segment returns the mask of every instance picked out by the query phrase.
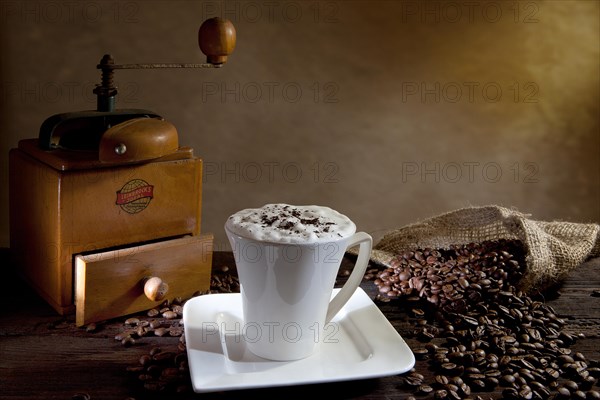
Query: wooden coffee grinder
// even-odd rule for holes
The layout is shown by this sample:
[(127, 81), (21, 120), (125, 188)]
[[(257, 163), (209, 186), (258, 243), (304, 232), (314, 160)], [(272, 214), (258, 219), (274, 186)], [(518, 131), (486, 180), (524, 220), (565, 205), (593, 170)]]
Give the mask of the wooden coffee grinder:
[(199, 46), (207, 56), (207, 64), (115, 64), (111, 56), (105, 55), (98, 66), (102, 75), (101, 83), (93, 90), (97, 97), (97, 110), (64, 113), (49, 117), (41, 126), (38, 139), (21, 140), (9, 156), (10, 247), (13, 261), (21, 274), (58, 313), (65, 314), (76, 311), (76, 324), (82, 325), (155, 307), (166, 299), (189, 298), (196, 292), (209, 289), (212, 263), (213, 235), (200, 233), (201, 222), (202, 160), (188, 147), (180, 147), (176, 128), (155, 112), (141, 109), (115, 109), (117, 89), (112, 82), (116, 69), (188, 68), (217, 68), (223, 65), (235, 46), (235, 27), (227, 20), (213, 17), (203, 23), (199, 31)]

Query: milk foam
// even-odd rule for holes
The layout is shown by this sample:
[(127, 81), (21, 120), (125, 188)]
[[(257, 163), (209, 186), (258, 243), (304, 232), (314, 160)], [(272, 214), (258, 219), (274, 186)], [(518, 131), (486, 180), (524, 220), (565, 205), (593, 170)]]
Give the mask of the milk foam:
[(334, 241), (353, 235), (356, 230), (355, 224), (346, 216), (328, 207), (312, 205), (306, 206), (296, 206), (285, 204), (268, 204), (260, 208), (242, 210), (229, 217), (226, 223), (226, 228), (237, 235), (256, 240), (279, 243), (290, 243), (297, 244)]

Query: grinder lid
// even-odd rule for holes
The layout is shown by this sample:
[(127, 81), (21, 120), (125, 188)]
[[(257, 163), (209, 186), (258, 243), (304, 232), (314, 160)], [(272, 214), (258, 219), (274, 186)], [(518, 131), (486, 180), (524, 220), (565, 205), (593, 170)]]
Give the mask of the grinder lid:
[(102, 136), (100, 140), (98, 157), (100, 162), (117, 163), (133, 163), (155, 159), (176, 152), (179, 146), (178, 141), (177, 131), (174, 125), (162, 119), (156, 118), (135, 118), (116, 125), (107, 130)]
[[(161, 117), (144, 115), (120, 121), (102, 132), (94, 140), (93, 135), (86, 135), (87, 130), (82, 128), (90, 125), (79, 123), (73, 124), (77, 119), (70, 116), (65, 117), (72, 127), (79, 126), (80, 129), (69, 130), (58, 135), (49, 134), (48, 136), (40, 135), (40, 139), (24, 139), (19, 142), (19, 149), (57, 170), (61, 171), (113, 167), (141, 163), (179, 160), (193, 158), (193, 150), (188, 147), (179, 147), (178, 136), (175, 126)], [(62, 140), (69, 137), (81, 139)], [(72, 113), (79, 117), (81, 113)], [(87, 117), (82, 119), (89, 123)]]

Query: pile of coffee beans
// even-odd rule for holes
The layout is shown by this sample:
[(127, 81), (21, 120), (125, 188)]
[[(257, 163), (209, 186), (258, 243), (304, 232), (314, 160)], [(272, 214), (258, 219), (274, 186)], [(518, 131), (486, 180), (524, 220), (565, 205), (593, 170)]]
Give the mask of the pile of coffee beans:
[(140, 357), (137, 364), (127, 367), (128, 372), (137, 377), (143, 384), (144, 389), (154, 392), (186, 393), (191, 390), (191, 386), (184, 336), (181, 336), (177, 349), (165, 350), (158, 346), (152, 347), (147, 355), (145, 354)]
[(480, 399), (485, 392), (501, 393), (505, 399), (600, 399), (596, 384), (600, 375), (600, 366), (598, 360), (588, 360), (583, 354), (571, 352), (570, 346), (580, 337), (565, 331), (565, 321), (557, 315), (551, 306), (519, 290), (518, 283), (525, 272), (524, 249), (520, 241), (499, 240), (452, 247), (448, 249), (418, 249), (399, 254), (385, 270), (369, 270), (366, 278), (372, 280), (378, 288), (380, 300), (389, 301), (400, 299), (397, 303), (406, 309), (414, 331), (414, 337), (423, 345), (413, 349), (416, 358), (433, 371), (433, 378), (427, 382), (424, 375), (414, 370), (404, 375), (404, 385), (421, 398), (450, 399)]
[(131, 317), (125, 320), (123, 330), (115, 336), (115, 340), (119, 341), (125, 346), (130, 346), (136, 343), (136, 340), (145, 336), (169, 336), (180, 337), (183, 333), (182, 317), (183, 309), (183, 300), (176, 298), (172, 303), (168, 301), (163, 302), (159, 308), (153, 308), (147, 312), (147, 319), (142, 316), (138, 317)]

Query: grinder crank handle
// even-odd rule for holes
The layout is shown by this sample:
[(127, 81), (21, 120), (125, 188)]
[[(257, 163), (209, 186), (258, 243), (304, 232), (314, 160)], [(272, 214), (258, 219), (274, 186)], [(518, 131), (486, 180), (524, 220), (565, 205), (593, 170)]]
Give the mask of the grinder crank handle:
[(41, 126), (39, 134), (39, 147), (45, 150), (51, 150), (60, 147), (82, 150), (93, 150), (98, 149), (101, 137), (106, 130), (125, 121), (136, 118), (161, 118), (158, 114), (148, 110), (138, 109), (115, 109), (116, 96), (118, 92), (114, 82), (114, 70), (119, 69), (195, 68), (211, 68), (220, 67), (227, 62), (228, 56), (233, 52), (236, 42), (236, 30), (232, 23), (226, 19), (216, 17), (208, 19), (202, 23), (198, 32), (198, 43), (201, 50), (206, 56), (207, 63), (203, 64), (163, 63), (145, 64), (115, 64), (113, 58), (108, 54), (103, 57), (97, 67), (102, 73), (101, 83), (94, 88), (93, 93), (97, 95), (97, 109), (94, 110), (56, 114), (46, 119)]

